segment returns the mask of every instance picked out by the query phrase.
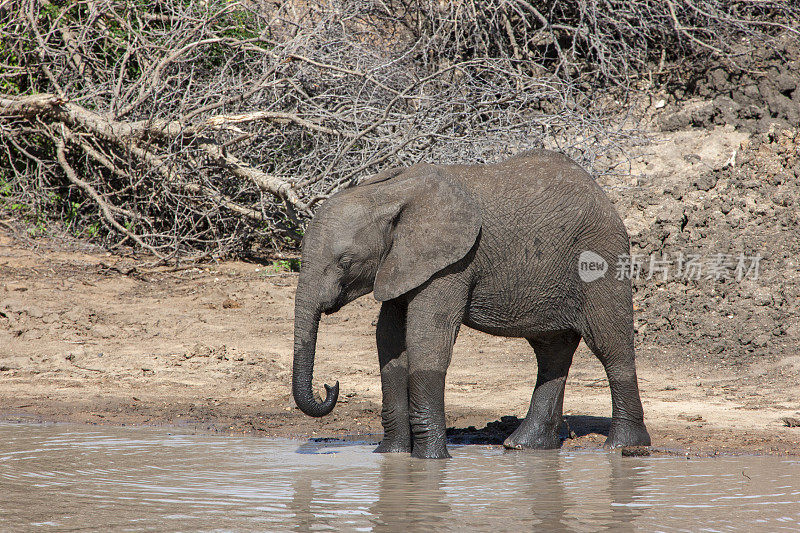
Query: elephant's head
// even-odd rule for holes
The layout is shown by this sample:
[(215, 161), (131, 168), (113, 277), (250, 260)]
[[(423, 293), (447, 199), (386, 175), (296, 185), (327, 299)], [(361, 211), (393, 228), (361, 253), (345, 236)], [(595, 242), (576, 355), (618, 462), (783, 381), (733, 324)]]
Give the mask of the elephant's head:
[(334, 312), (355, 299), (372, 291), (379, 302), (394, 299), (425, 283), (434, 274), (464, 257), (475, 243), (482, 225), (477, 207), (464, 189), (439, 176), (435, 167), (419, 165), (408, 169), (385, 172), (356, 187), (337, 193), (323, 204), (306, 230), (302, 247), (302, 266), (296, 292), (293, 377), (293, 396), (301, 411), (312, 416), (324, 416), (334, 408), (338, 395), (338, 382), (332, 387), (326, 384), (326, 397), (323, 402), (313, 393), (312, 382), (317, 333), (321, 314)]

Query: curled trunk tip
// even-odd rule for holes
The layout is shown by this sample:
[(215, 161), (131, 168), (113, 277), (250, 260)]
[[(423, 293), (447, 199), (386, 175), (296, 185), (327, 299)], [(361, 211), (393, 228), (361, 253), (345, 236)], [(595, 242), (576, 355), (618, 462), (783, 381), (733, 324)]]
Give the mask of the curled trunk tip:
[(332, 386), (325, 384), (326, 396), (324, 400), (320, 401), (312, 392), (310, 383), (306, 386), (297, 382), (293, 383), (293, 396), (298, 407), (307, 415), (315, 417), (320, 417), (325, 416), (331, 412), (337, 403), (339, 391), (339, 383), (338, 381)]

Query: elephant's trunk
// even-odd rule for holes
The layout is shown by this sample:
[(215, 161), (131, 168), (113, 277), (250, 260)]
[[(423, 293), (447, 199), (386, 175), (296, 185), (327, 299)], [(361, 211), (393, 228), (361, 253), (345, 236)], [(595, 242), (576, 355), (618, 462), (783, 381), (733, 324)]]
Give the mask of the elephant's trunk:
[(317, 335), (321, 313), (320, 305), (316, 304), (308, 304), (309, 299), (301, 295), (306, 291), (298, 287), (295, 310), (294, 351), (292, 386), (293, 394), (296, 404), (305, 414), (316, 417), (321, 417), (330, 413), (336, 404), (338, 398), (339, 386), (338, 380), (334, 386), (325, 385), (326, 395), (324, 402), (313, 392), (312, 383)]

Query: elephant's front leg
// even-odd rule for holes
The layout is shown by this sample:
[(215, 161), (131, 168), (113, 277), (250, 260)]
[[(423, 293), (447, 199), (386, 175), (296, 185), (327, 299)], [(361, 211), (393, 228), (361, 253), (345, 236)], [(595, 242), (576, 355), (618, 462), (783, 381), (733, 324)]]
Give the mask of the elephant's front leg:
[(382, 303), (377, 325), (376, 336), (381, 375), (382, 393), (382, 409), (381, 414), (384, 436), (375, 453), (395, 452), (411, 452), (411, 436), (408, 405), (408, 364), (406, 352), (406, 305), (395, 300)]
[(453, 344), (463, 317), (464, 304), (453, 299), (452, 291), (439, 292), (434, 286), (416, 295), (409, 301), (406, 336), (409, 373), (409, 414), (413, 441), (412, 456), (418, 458), (450, 458), (446, 445), (446, 431), (444, 401), (444, 393), (446, 372), (450, 362)]

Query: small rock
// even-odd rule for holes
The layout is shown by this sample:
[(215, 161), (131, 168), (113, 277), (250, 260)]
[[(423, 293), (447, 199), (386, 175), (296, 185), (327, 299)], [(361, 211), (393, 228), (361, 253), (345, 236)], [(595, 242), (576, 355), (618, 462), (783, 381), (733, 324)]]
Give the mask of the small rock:
[(86, 313), (76, 307), (74, 307), (62, 315), (62, 318), (64, 321), (73, 322), (77, 324), (82, 324), (86, 322)]
[(29, 316), (33, 318), (39, 319), (43, 318), (44, 314), (42, 310), (40, 308), (32, 306), (33, 307), (28, 307), (25, 311), (28, 315)]
[(189, 359), (193, 357), (209, 357), (215, 352), (212, 348), (202, 343), (196, 343), (193, 348), (185, 353), (184, 356), (185, 359)]
[(753, 346), (761, 348), (767, 346), (770, 342), (770, 338), (768, 334), (763, 334), (756, 337), (752, 342)]
[(772, 294), (767, 289), (763, 288), (759, 288), (754, 291), (753, 295), (754, 303), (758, 306), (767, 306), (772, 304), (773, 302)]
[(222, 303), (222, 307), (225, 309), (234, 309), (241, 308), (241, 303), (231, 298), (226, 298)]
[(678, 418), (686, 421), (695, 422), (702, 422), (706, 420), (701, 416), (699, 415), (694, 415), (680, 414)]
[(36, 329), (29, 329), (24, 332), (25, 338), (27, 340), (34, 340), (42, 338), (43, 334), (44, 333), (40, 330)]
[(744, 331), (739, 334), (739, 340), (742, 345), (748, 345), (754, 340), (755, 336), (753, 332), (749, 331)]
[(785, 426), (788, 427), (800, 427), (800, 419), (791, 417), (784, 417), (782, 420)]

